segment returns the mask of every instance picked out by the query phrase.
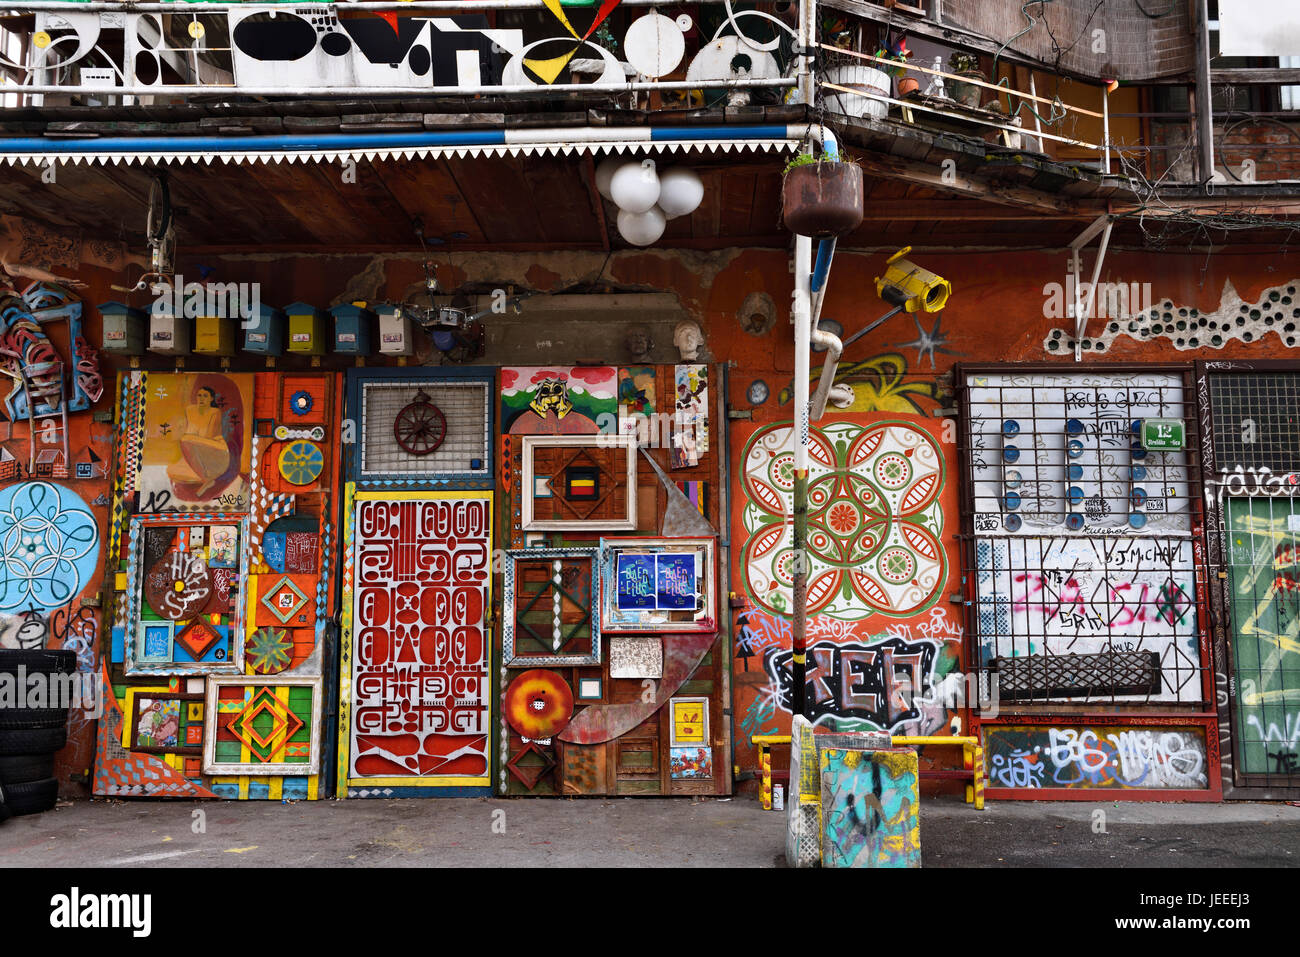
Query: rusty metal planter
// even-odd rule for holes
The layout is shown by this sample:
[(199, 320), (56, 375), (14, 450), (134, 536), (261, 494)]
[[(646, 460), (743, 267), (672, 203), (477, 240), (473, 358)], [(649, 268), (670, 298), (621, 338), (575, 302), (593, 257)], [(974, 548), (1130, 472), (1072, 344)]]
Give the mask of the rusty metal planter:
[(862, 170), (854, 164), (838, 162), (819, 162), (793, 168), (786, 173), (783, 186), (783, 216), (786, 227), (795, 233), (821, 239), (844, 235), (855, 229), (864, 220)]

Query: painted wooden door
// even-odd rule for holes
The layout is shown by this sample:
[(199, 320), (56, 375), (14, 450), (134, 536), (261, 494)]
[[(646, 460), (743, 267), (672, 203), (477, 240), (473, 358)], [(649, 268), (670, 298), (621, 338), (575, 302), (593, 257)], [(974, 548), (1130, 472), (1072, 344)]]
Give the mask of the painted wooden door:
[(491, 684), (489, 672), (489, 632), (493, 501), (491, 492), (365, 491), (354, 494), (345, 630), (352, 636), (342, 678), (348, 795), (477, 793), (491, 784)]

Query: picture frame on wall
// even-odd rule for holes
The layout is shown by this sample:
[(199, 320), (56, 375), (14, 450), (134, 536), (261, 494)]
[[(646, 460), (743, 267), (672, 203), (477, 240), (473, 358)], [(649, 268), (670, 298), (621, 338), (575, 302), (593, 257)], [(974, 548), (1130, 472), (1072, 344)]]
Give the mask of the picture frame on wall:
[(718, 629), (717, 614), (715, 541), (712, 537), (690, 538), (628, 538), (601, 538), (601, 576), (608, 584), (602, 596), (601, 627), (604, 632), (614, 634), (703, 633)]
[(635, 435), (586, 434), (582, 435), (524, 435), (521, 440), (522, 480), (521, 526), (524, 531), (605, 531), (634, 530), (637, 526), (637, 444)]
[(523, 668), (598, 665), (601, 661), (600, 627), (601, 585), (599, 550), (595, 548), (534, 548), (507, 550), (503, 570), (503, 659), (506, 667)]
[[(210, 775), (313, 775), (320, 773), (323, 696), (322, 677), (282, 675), (270, 676), (235, 675), (209, 678), (206, 689), (203, 753), (203, 773)], [(229, 759), (222, 751), (239, 751), (241, 759)], [(228, 690), (244, 693), (232, 700), (224, 693)], [(295, 693), (310, 698), (304, 705)], [(246, 753), (250, 760), (241, 760)]]
[[(126, 676), (199, 675), (238, 674), (243, 670), (246, 602), (243, 591), (249, 579), (249, 550), (239, 547), (238, 569), (230, 570), (210, 561), (212, 533), (214, 529), (233, 530), (239, 543), (248, 542), (249, 516), (226, 513), (205, 514), (201, 520), (183, 513), (133, 515), (129, 522), (127, 593), (123, 639), (123, 665)], [(193, 646), (183, 638), (194, 621), (211, 621), (214, 614), (220, 615), (220, 623), (211, 626), (221, 640), (207, 645), (195, 661)], [(218, 600), (222, 586), (234, 581), (228, 606)], [(199, 545), (198, 527), (205, 532)], [(166, 604), (159, 606), (160, 596), (166, 596)]]

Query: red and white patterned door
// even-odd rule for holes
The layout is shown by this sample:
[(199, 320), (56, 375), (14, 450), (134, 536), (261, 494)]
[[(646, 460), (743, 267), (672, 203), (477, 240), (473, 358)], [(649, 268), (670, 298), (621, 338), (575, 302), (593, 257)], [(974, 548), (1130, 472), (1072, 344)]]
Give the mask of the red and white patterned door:
[(491, 697), (489, 633), (493, 502), (491, 492), (364, 491), (355, 493), (345, 585), (345, 650), (341, 700), (347, 759), (340, 762), (350, 796), (489, 792), (491, 763)]

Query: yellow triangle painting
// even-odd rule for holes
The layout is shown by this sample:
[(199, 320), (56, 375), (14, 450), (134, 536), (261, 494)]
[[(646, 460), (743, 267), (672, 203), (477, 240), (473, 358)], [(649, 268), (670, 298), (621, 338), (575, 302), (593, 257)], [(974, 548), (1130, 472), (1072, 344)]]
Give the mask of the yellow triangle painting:
[(576, 44), (573, 49), (563, 55), (545, 60), (525, 59), (524, 64), (537, 75), (548, 85), (553, 83), (560, 73), (574, 56), (579, 48)]

